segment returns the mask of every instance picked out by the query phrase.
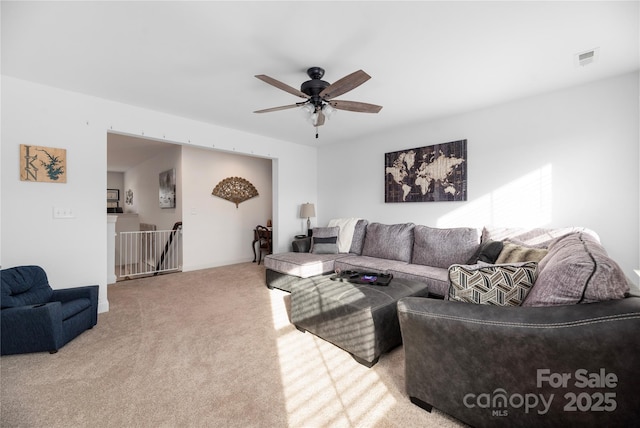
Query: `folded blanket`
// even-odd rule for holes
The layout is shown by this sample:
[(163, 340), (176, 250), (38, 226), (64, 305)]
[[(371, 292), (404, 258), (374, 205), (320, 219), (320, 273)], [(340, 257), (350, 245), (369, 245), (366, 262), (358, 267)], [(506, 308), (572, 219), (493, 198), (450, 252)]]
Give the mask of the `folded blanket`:
[(333, 219), (329, 221), (328, 227), (333, 227), (337, 226), (340, 227), (340, 231), (338, 241), (338, 249), (339, 253), (349, 253), (351, 246), (356, 225), (360, 218), (340, 218), (338, 219)]

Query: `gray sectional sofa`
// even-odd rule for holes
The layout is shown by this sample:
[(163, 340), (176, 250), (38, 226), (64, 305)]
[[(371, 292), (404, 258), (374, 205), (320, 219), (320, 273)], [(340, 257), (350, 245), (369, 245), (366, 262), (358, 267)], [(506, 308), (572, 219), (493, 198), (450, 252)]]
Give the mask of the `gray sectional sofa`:
[(267, 286), (291, 291), (291, 286), (305, 278), (342, 270), (377, 271), (428, 283), (429, 297), (404, 297), (397, 302), (397, 310), (404, 347), (407, 393), (413, 403), (427, 410), (434, 407), (473, 426), (630, 426), (640, 422), (640, 394), (636, 385), (640, 375), (640, 294), (615, 262), (610, 258), (594, 232), (587, 229), (433, 228), (410, 223), (387, 225), (359, 220), (350, 236), (349, 252), (332, 251), (327, 238), (336, 233), (335, 228), (317, 228), (312, 235), (323, 243), (316, 252), (308, 239), (294, 242), (294, 252), (267, 256), (265, 261)]
[[(300, 279), (341, 270), (371, 271), (391, 273), (394, 277), (421, 281), (427, 284), (432, 297), (448, 298), (450, 291), (450, 267), (455, 264), (478, 269), (478, 262), (509, 264), (533, 260), (537, 263), (535, 286), (524, 300), (523, 306), (542, 306), (592, 302), (622, 298), (629, 289), (629, 281), (615, 261), (609, 258), (596, 233), (585, 228), (531, 229), (486, 227), (482, 228), (435, 228), (409, 223), (387, 225), (360, 219), (355, 225), (348, 252), (314, 251), (310, 238), (294, 242), (294, 252), (271, 254), (265, 258), (267, 287), (291, 291), (291, 285)], [(337, 237), (339, 243), (341, 237), (339, 227), (314, 228), (313, 238)], [(491, 257), (496, 243), (500, 243), (499, 251)], [(505, 258), (506, 250), (512, 250)]]

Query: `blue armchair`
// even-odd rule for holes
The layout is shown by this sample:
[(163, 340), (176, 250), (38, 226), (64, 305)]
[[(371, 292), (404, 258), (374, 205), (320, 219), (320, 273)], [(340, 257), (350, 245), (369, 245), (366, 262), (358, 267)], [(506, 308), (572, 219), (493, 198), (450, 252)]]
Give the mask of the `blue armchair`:
[(81, 333), (97, 324), (98, 285), (54, 290), (49, 285), (45, 271), (40, 266), (19, 266), (0, 271), (1, 283), (0, 311), (1, 341), (0, 355), (47, 351), (54, 353), (63, 346)]

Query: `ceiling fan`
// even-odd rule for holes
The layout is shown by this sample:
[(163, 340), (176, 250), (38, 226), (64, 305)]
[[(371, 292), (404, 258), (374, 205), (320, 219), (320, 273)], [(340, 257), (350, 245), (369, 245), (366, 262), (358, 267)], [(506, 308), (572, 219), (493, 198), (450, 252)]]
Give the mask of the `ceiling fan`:
[(306, 111), (311, 122), (316, 128), (316, 138), (318, 138), (317, 126), (323, 126), (326, 117), (331, 115), (336, 109), (355, 112), (378, 113), (383, 106), (353, 101), (335, 100), (333, 99), (359, 86), (371, 78), (368, 74), (361, 70), (352, 73), (331, 84), (321, 79), (326, 71), (320, 67), (312, 67), (307, 70), (307, 74), (311, 80), (304, 82), (299, 90), (268, 76), (262, 74), (255, 77), (273, 86), (306, 100), (294, 104), (254, 111), (254, 113), (264, 113), (300, 107)]

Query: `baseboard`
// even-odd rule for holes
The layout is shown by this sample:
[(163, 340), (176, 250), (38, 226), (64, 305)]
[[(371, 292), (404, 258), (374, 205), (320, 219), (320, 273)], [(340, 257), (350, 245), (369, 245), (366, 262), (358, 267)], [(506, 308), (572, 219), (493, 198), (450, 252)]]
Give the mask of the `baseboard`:
[(108, 300), (103, 300), (105, 301), (100, 301), (98, 304), (98, 313), (102, 313), (110, 311), (109, 310), (109, 304)]

